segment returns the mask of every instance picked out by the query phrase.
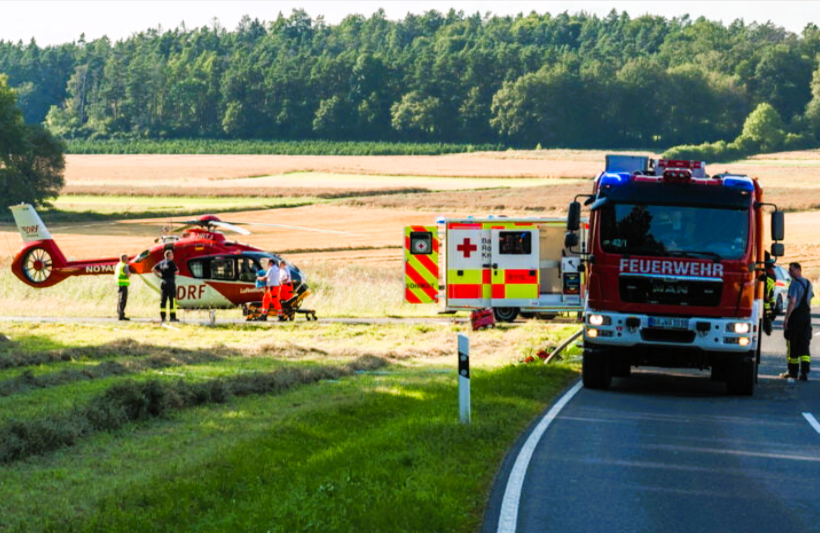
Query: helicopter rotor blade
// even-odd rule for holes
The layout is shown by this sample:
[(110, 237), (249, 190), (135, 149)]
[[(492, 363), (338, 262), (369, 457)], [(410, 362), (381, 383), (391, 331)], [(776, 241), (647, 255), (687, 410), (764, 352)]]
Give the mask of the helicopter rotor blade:
[(250, 235), (251, 232), (239, 227), (233, 223), (226, 222), (222, 221), (211, 221), (210, 224), (221, 229), (234, 232), (243, 235)]
[(304, 231), (326, 233), (356, 236), (360, 234), (336, 230), (332, 230), (312, 227), (278, 224), (272, 224), (248, 222), (236, 223), (232, 222), (229, 224), (239, 224), (264, 227), (270, 227), (287, 229), (300, 230)]

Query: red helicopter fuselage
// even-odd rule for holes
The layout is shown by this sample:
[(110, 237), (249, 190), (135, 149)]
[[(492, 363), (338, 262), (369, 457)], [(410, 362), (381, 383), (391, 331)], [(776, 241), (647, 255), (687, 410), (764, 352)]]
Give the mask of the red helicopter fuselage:
[[(258, 272), (264, 268), (263, 259), (281, 261), (279, 255), (228, 239), (221, 232), (196, 227), (188, 229), (180, 236), (164, 236), (150, 248), (127, 259), (132, 275), (137, 276), (159, 293), (160, 279), (153, 274), (153, 267), (164, 259), (164, 252), (169, 249), (174, 251), (174, 261), (179, 269), (176, 279), (177, 304), (179, 308), (196, 309), (232, 308), (260, 302), (265, 290), (256, 286)], [(76, 261), (68, 261), (33, 208), (29, 204), (11, 207), (21, 235), (26, 243), (12, 261), (12, 272), (23, 282), (35, 288), (51, 287), (71, 276), (107, 275), (113, 277), (119, 257)], [(286, 261), (295, 289), (306, 284), (306, 276), (297, 268)], [(204, 223), (220, 220), (212, 215), (199, 218)]]

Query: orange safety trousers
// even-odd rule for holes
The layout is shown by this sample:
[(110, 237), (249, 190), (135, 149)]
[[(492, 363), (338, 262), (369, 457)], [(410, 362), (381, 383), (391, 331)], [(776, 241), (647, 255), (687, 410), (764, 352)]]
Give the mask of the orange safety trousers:
[(272, 304), (274, 310), (275, 308), (280, 315), (282, 310), (279, 297), (280, 293), (280, 286), (269, 286), (263, 298), (263, 313), (266, 315)]
[(279, 297), (280, 301), (285, 301), (290, 300), (293, 296), (293, 287), (291, 283), (284, 283), (281, 285)]

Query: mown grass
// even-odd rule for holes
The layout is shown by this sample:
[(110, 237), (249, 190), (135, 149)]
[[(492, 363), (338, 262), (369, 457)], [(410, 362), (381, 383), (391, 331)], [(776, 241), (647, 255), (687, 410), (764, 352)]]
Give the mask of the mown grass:
[(67, 153), (72, 154), (207, 154), (302, 155), (434, 155), (480, 151), (494, 151), (506, 149), (500, 145), (485, 144), (409, 143), (372, 142), (371, 141), (349, 142), (320, 140), (312, 141), (273, 141), (194, 139), (154, 140), (140, 139), (124, 140), (89, 140), (75, 139), (67, 141)]
[[(304, 264), (296, 260), (297, 265), (307, 274), (311, 295), (304, 301), (304, 307), (314, 309), (320, 317), (378, 317), (401, 316), (434, 316), (439, 309), (434, 305), (412, 305), (403, 300), (404, 277), (401, 265), (392, 266), (370, 265), (365, 262), (348, 263), (322, 262)], [(117, 297), (113, 276), (89, 276), (71, 277), (51, 288), (40, 289), (29, 287), (14, 276), (9, 267), (11, 259), (0, 260), (0, 308), (4, 316), (83, 317), (115, 317)], [(159, 294), (136, 278), (131, 284), (126, 312), (129, 316), (158, 318)], [(181, 319), (206, 319), (207, 311), (180, 311)], [(218, 318), (240, 319), (240, 309), (218, 310)]]
[[(186, 365), (179, 376), (140, 378), (147, 387), (152, 379), (168, 385), (206, 383), (257, 375), (260, 369), (339, 367), (366, 356), (390, 362), (387, 368), (303, 385), (271, 395), (229, 396), (223, 402), (172, 410), (126, 423), (119, 429), (86, 434), (72, 445), (0, 466), (0, 529), (17, 531), (476, 531), (493, 477), (507, 448), (548, 401), (577, 375), (576, 366), (512, 365), (518, 359), (567, 335), (570, 328), (534, 323), (471, 334), (473, 363), (473, 424), (459, 425), (455, 373), (455, 333), (462, 329), (455, 325), (379, 326), (313, 325), (279, 330), (273, 338), (267, 328), (251, 325), (235, 329), (183, 326), (179, 332), (135, 325), (129, 328), (16, 324), (2, 329), (12, 341), (3, 343), (0, 358), (38, 352), (42, 346), (61, 346), (57, 350), (94, 353), (91, 348), (119, 343), (132, 347), (129, 355), (145, 359), (171, 345), (190, 351), (230, 353), (229, 359)], [(59, 391), (63, 402), (49, 411), (54, 416), (85, 406), (131, 380), (108, 382), (100, 380), (23, 392), (16, 399), (51, 403)], [(34, 420), (37, 412), (19, 411), (17, 420)], [(59, 360), (48, 365), (56, 369), (77, 362)]]

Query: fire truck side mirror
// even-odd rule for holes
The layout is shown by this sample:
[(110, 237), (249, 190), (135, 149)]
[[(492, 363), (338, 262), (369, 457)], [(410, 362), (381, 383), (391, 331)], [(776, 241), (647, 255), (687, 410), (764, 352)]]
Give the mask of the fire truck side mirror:
[(785, 234), (785, 226), (784, 213), (781, 211), (774, 211), (771, 216), (771, 232), (772, 240), (779, 241), (784, 240)]
[(579, 237), (576, 233), (570, 232), (566, 232), (565, 238), (564, 247), (568, 249), (575, 247), (579, 244)]
[(781, 243), (773, 243), (771, 246), (771, 255), (775, 257), (783, 257), (785, 254), (784, 245)]
[(569, 204), (569, 208), (567, 222), (567, 230), (571, 232), (579, 231), (580, 227), (580, 218), (581, 206), (579, 202), (574, 201)]

